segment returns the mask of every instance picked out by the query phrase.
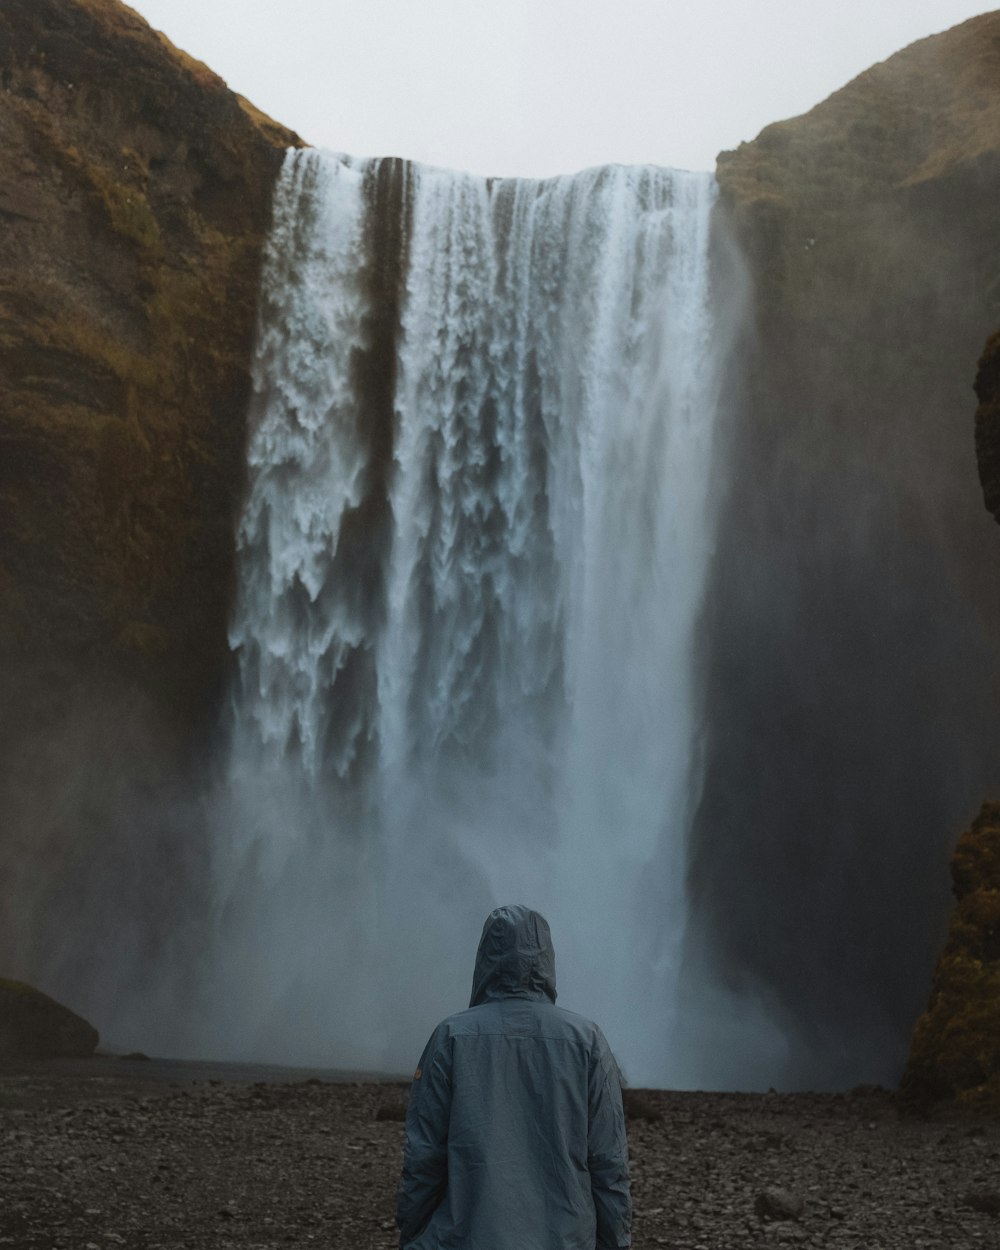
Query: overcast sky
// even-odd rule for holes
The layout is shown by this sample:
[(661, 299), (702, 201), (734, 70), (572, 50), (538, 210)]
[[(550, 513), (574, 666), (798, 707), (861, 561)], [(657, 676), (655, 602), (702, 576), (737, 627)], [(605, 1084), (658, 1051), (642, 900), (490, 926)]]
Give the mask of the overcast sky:
[(543, 176), (607, 162), (650, 163), (695, 169), (713, 169), (717, 152), (754, 137), (766, 123), (802, 113), (863, 70), (916, 39), (945, 29), (985, 9), (960, 0), (660, 0), (133, 0), (133, 7), (186, 51), (202, 60), (267, 113), (296, 130), (310, 143), (359, 155), (398, 155), (485, 174)]

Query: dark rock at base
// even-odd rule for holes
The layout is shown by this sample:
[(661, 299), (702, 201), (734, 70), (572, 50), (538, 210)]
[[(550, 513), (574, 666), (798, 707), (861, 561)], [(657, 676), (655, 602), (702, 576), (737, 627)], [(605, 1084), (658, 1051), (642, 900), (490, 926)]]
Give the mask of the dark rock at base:
[(634, 1120), (657, 1121), (663, 1118), (662, 1111), (653, 1103), (645, 1092), (641, 1090), (625, 1088), (622, 1092), (624, 1114), (627, 1120)]
[(756, 1196), (754, 1206), (755, 1213), (762, 1221), (796, 1221), (801, 1218), (804, 1208), (803, 1200), (790, 1191), (779, 1187), (771, 1187), (762, 1191)]
[(87, 1021), (45, 994), (22, 982), (0, 979), (0, 1057), (52, 1058), (57, 1057), (87, 1057), (93, 1053), (99, 1041), (99, 1034)]
[(969, 1191), (965, 1196), (963, 1205), (973, 1210), (1000, 1217), (1000, 1189), (975, 1189)]
[(406, 1120), (407, 1110), (407, 1102), (401, 1099), (395, 1101), (382, 1103), (375, 1111), (375, 1121), (391, 1121), (402, 1122)]

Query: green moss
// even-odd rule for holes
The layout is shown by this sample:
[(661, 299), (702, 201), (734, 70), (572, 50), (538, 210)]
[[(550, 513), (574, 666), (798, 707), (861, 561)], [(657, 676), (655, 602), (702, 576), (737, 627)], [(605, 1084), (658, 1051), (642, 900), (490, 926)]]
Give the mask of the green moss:
[(1000, 1107), (1000, 1076), (996, 1076), (991, 1079), (967, 1089), (960, 1091), (957, 1097), (959, 1104), (981, 1114), (997, 1114)]
[(27, 170), (50, 228), (52, 244), (43, 267), (27, 263), (0, 282), (0, 342), (5, 362), (0, 408), (18, 457), (0, 488), (7, 540), (0, 566), (3, 637), (30, 640), (126, 673), (156, 698), (178, 725), (194, 723), (219, 690), (228, 660), (225, 625), (231, 587), (231, 528), (242, 474), (242, 415), (248, 391), (257, 280), (271, 188), (292, 135), (231, 94), (216, 74), (176, 49), (116, 0), (13, 0), (22, 41), (3, 47), (0, 59), (14, 79), (3, 106), (11, 115), (9, 177)]
[(143, 193), (138, 187), (120, 182), (103, 166), (89, 165), (86, 170), (88, 179), (95, 190), (111, 224), (116, 233), (132, 241), (145, 250), (159, 254), (162, 248), (159, 226)]
[(92, 366), (94, 361), (119, 381), (144, 389), (154, 389), (162, 380), (162, 363), (159, 357), (146, 355), (93, 321), (70, 316), (64, 319), (50, 321), (40, 324), (38, 337), (48, 344), (71, 353)]
[(121, 155), (121, 170), (125, 177), (120, 176), (90, 155), (84, 157), (74, 144), (64, 141), (50, 119), (39, 120), (39, 128), (45, 135), (52, 156), (65, 172), (86, 189), (92, 202), (99, 207), (115, 234), (134, 243), (154, 258), (161, 257), (163, 249), (159, 225), (139, 182), (145, 175), (144, 162), (126, 148)]
[(961, 898), (970, 890), (986, 886), (1000, 891), (1000, 803), (985, 803), (969, 831), (962, 835), (956, 847), (952, 862), (953, 887), (957, 897)]
[(928, 1008), (915, 1027), (908, 1064), (901, 1087), (903, 1102), (920, 1107), (944, 1099), (1000, 1115), (1000, 889), (997, 885), (1000, 804), (985, 803), (972, 827), (960, 838), (951, 864), (957, 901), (945, 947), (934, 973), (932, 992)]

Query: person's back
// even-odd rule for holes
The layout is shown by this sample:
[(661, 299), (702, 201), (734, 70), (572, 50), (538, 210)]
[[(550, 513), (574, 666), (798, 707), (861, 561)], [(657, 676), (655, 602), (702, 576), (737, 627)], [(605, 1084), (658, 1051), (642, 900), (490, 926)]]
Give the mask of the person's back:
[(397, 1216), (404, 1250), (609, 1250), (629, 1246), (630, 1207), (626, 1141), (617, 1066), (600, 1030), (588, 1020), (555, 1006), (554, 960), (548, 926), (541, 916), (521, 906), (499, 908), (487, 918), (477, 956), (471, 1008), (443, 1020), (429, 1041), (414, 1079), (407, 1119), (407, 1139)]

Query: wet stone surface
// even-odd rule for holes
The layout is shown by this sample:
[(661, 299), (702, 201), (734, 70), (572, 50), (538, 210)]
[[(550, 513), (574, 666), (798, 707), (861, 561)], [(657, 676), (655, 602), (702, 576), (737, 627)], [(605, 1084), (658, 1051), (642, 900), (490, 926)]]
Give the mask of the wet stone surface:
[[(386, 1250), (397, 1245), (392, 1209), (402, 1145), (399, 1084), (302, 1082), (157, 1081), (148, 1073), (109, 1076), (54, 1071), (39, 1066), (0, 1069), (0, 1247), (73, 1250), (321, 1247)], [(949, 1114), (925, 1120), (900, 1119), (889, 1095), (753, 1095), (650, 1092), (643, 1094), (643, 1118), (629, 1119), (635, 1213), (634, 1246), (675, 1250), (717, 1250), (778, 1245), (824, 1247), (840, 1250), (1000, 1249), (1000, 1206), (987, 1199), (1000, 1190), (1000, 1123)]]

